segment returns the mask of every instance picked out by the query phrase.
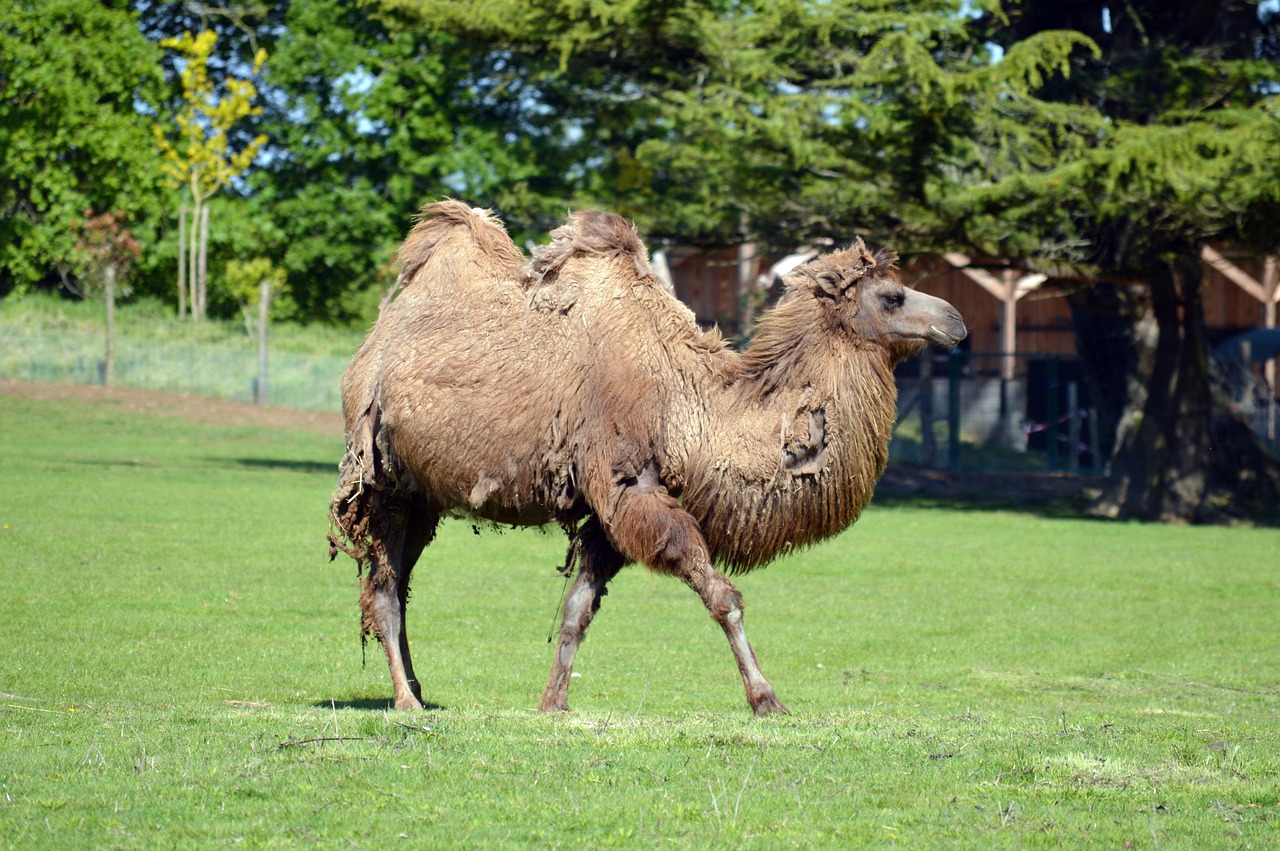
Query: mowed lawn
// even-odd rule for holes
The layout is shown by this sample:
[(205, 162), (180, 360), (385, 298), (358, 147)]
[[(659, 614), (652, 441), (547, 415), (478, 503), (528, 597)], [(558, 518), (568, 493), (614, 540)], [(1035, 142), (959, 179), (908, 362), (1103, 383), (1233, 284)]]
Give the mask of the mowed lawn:
[(1280, 844), (1280, 532), (1273, 529), (1164, 527), (904, 502), (875, 504), (845, 536), (738, 580), (747, 602), (747, 631), (790, 716), (751, 718), (727, 644), (690, 590), (635, 567), (618, 577), (580, 653), (567, 716), (536, 714), (564, 583), (555, 570), (565, 553), (559, 530), (497, 533), (450, 521), (418, 567), (408, 624), (430, 711), (388, 712), (389, 682), (381, 648), (359, 644), (354, 564), (326, 561), (327, 504), (342, 443), (338, 435), (203, 424), (101, 404), (0, 397), (0, 845), (7, 848), (358, 847), (923, 847), (1273, 848)]

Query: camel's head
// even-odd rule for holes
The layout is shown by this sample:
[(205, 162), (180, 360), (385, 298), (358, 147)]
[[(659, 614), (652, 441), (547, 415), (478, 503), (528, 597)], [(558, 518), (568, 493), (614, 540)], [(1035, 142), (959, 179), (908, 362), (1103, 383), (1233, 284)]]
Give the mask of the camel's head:
[(850, 248), (821, 256), (787, 276), (790, 291), (806, 291), (816, 301), (831, 332), (887, 348), (898, 360), (919, 352), (929, 343), (951, 348), (967, 336), (967, 329), (958, 311), (948, 302), (903, 286), (897, 274), (895, 253), (883, 249), (872, 254), (859, 239)]

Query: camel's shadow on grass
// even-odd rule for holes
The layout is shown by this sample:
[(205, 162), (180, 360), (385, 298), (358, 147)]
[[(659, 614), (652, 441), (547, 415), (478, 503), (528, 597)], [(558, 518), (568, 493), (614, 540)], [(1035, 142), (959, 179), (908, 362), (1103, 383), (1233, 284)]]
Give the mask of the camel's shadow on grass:
[[(321, 709), (349, 709), (367, 711), (394, 711), (394, 699), (367, 699), (354, 698), (347, 700), (330, 700), (318, 701), (312, 704), (313, 707)], [(449, 709), (442, 705), (426, 702), (423, 707), (423, 711), (437, 711)]]
[(336, 475), (337, 471), (337, 464), (329, 461), (322, 462), (267, 458), (238, 458), (231, 459), (232, 463), (250, 469), (280, 471), (289, 471), (307, 473), (330, 473)]

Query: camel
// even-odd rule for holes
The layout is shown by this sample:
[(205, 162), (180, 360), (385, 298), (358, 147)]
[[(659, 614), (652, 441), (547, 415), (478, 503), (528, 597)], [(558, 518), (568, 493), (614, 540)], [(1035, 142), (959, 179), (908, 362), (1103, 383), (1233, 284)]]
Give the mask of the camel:
[(362, 626), (386, 651), (397, 710), (422, 708), (422, 691), (410, 657), (405, 620), (411, 570), (446, 514), (520, 526), (559, 523), (570, 537), (564, 573), (577, 572), (563, 604), (562, 625), (539, 710), (566, 711), (574, 656), (612, 578), (629, 563), (679, 578), (696, 592), (729, 641), (751, 709), (758, 715), (785, 712), (743, 631), (743, 597), (725, 575), (753, 570), (788, 552), (838, 534), (860, 517), (885, 466), (895, 415), (894, 365), (932, 343), (950, 348), (967, 335), (961, 316), (948, 302), (901, 286), (891, 251), (870, 252), (862, 241), (820, 256), (786, 275), (784, 297), (761, 318), (745, 350), (732, 350), (718, 333), (699, 330), (692, 313), (658, 283), (635, 227), (614, 213), (576, 212), (527, 260), (492, 213), (450, 199), (427, 206), (399, 251), (398, 294), (385, 300), (375, 325), (341, 379), (347, 445), (331, 507), (330, 553), (347, 552), (360, 566)]

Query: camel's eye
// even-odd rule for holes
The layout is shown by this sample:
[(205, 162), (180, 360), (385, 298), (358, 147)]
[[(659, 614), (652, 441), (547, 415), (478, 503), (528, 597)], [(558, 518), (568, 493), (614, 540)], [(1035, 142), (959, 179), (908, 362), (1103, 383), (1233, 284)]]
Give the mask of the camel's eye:
[(905, 294), (901, 291), (895, 291), (886, 293), (881, 296), (882, 302), (886, 310), (890, 311), (894, 311), (902, 307), (905, 301)]

